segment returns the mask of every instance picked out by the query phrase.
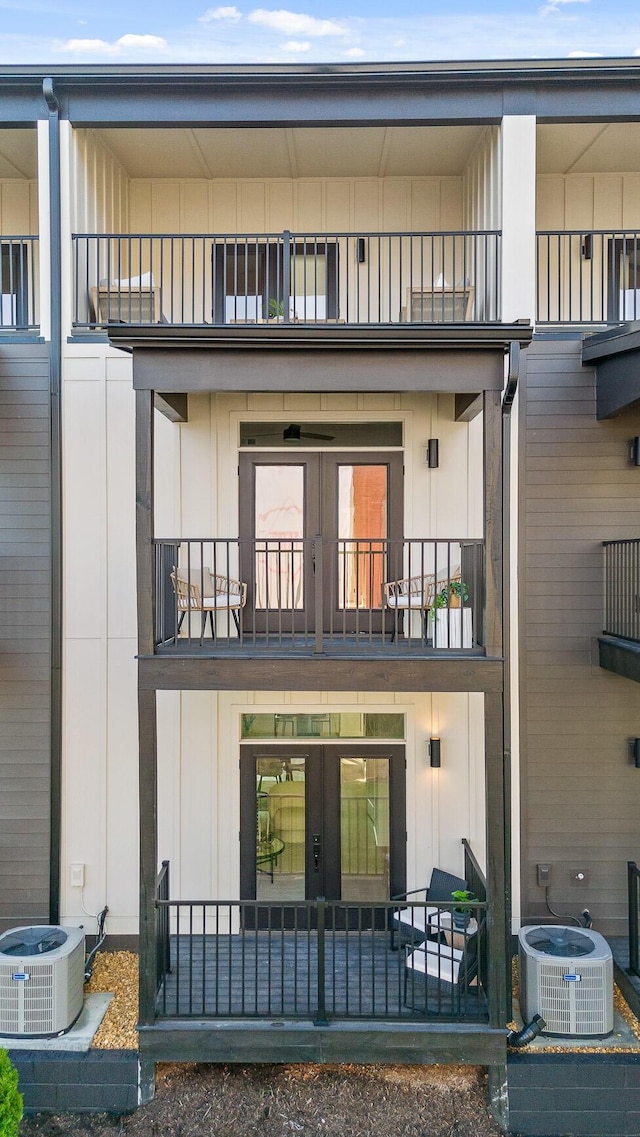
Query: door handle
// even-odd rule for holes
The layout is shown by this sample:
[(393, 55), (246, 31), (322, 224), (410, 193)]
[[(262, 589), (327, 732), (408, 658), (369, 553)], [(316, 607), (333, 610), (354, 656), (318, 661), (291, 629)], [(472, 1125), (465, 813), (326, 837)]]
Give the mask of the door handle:
[(321, 844), (321, 840), (319, 835), (314, 835), (312, 839), (313, 856), (314, 866), (314, 871), (319, 873), (320, 866)]

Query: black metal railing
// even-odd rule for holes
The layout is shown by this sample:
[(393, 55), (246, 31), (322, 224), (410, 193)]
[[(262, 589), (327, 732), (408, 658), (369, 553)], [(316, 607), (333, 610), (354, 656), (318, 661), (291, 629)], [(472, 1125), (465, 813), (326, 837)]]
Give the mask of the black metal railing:
[(7, 331), (33, 331), (39, 326), (38, 302), (38, 236), (0, 236), (0, 238), (0, 333)]
[(640, 539), (634, 539), (603, 542), (604, 554), (604, 634), (640, 642)]
[[(159, 990), (165, 976), (169, 973), (171, 968), (170, 949), (170, 930), (169, 911), (167, 907), (158, 905), (156, 909), (156, 968), (157, 990)], [(156, 897), (159, 902), (167, 902), (170, 897), (170, 883), (169, 872), (170, 864), (169, 860), (164, 860), (156, 879)]]
[[(456, 928), (453, 903), (433, 905), (412, 903), (403, 911), (402, 946), (393, 950), (390, 930), (399, 917), (398, 902), (363, 903), (317, 900), (274, 904), (255, 901), (170, 901), (158, 898), (157, 911), (167, 914), (171, 930), (171, 964), (162, 971), (157, 1004), (159, 1018), (305, 1018), (319, 1025), (338, 1019), (396, 1020), (418, 1016), (424, 1020), (487, 1021), (487, 977), (485, 949), (486, 903), (473, 902), (465, 905), (467, 921)], [(413, 930), (406, 922), (409, 910), (414, 918)], [(426, 923), (429, 930), (427, 938), (418, 929)]]
[(313, 234), (284, 232), (273, 234), (242, 235), (182, 234), (73, 234), (74, 324), (77, 328), (91, 328), (117, 322), (146, 325), (162, 321), (174, 325), (276, 324), (365, 324), (494, 322), (500, 320), (500, 231), (473, 231), (422, 233)]
[(542, 231), (537, 233), (537, 323), (564, 324), (613, 324), (640, 319), (640, 233), (636, 231), (613, 230), (599, 231)]
[(640, 977), (640, 960), (639, 941), (640, 919), (640, 871), (636, 862), (631, 861), (627, 863), (628, 899), (628, 934), (629, 956), (629, 973)]
[(261, 649), (323, 653), (345, 650), (402, 654), (420, 649), (478, 651), (483, 643), (484, 576), (484, 543), (474, 539), (422, 539), (328, 540), (319, 535), (311, 539), (176, 539), (155, 541), (155, 650), (224, 652)]

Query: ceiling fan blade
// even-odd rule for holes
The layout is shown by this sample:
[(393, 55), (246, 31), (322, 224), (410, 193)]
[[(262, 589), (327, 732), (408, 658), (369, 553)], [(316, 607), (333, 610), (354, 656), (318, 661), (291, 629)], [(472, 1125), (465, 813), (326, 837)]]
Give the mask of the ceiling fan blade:
[(300, 434), (301, 437), (319, 440), (331, 441), (335, 440), (335, 436), (331, 435), (309, 432), (301, 431)]

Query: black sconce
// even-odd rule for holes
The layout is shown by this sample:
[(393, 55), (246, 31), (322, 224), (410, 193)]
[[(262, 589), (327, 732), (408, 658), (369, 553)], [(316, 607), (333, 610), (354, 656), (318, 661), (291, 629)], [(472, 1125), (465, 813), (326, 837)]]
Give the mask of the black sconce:
[(640, 769), (640, 738), (635, 738), (630, 740), (631, 744), (631, 750), (634, 762), (635, 767)]
[(439, 439), (435, 438), (428, 439), (426, 450), (426, 460), (427, 466), (431, 469), (438, 468), (439, 464)]
[(358, 237), (356, 240), (356, 260), (359, 265), (365, 263), (366, 257), (366, 246), (364, 237)]
[(593, 236), (590, 232), (583, 236), (581, 250), (582, 259), (588, 260), (592, 260), (593, 240)]
[(635, 436), (630, 442), (629, 458), (631, 463), (636, 466), (640, 466), (640, 436)]
[[(440, 738), (436, 736), (430, 738), (428, 746), (430, 762), (430, 766), (433, 768), (440, 768), (441, 764), (441, 749)], [(636, 741), (640, 743), (640, 739)]]

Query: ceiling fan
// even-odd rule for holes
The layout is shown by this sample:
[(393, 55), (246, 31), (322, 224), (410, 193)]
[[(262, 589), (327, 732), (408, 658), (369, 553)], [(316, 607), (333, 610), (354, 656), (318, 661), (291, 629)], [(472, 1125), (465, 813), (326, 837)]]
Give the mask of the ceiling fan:
[(300, 424), (291, 423), (282, 430), (259, 432), (252, 435), (253, 438), (268, 439), (274, 439), (285, 442), (298, 442), (304, 439), (308, 439), (324, 441), (333, 441), (336, 437), (332, 435), (303, 430)]

